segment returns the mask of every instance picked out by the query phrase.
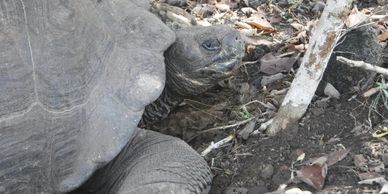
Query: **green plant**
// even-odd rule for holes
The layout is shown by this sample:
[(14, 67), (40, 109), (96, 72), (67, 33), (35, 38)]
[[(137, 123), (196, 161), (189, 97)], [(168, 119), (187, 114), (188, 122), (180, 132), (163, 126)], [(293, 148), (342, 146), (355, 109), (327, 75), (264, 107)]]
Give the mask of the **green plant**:
[(240, 112), (239, 111), (239, 116), (245, 119), (247, 119), (251, 117), (252, 116), (248, 111), (244, 110)]
[(378, 104), (381, 103), (384, 105), (387, 110), (388, 110), (388, 81), (387, 83), (383, 76), (381, 76), (379, 81), (376, 82), (377, 86), (377, 87), (379, 90), (375, 98), (372, 103), (373, 108), (375, 108), (376, 109)]

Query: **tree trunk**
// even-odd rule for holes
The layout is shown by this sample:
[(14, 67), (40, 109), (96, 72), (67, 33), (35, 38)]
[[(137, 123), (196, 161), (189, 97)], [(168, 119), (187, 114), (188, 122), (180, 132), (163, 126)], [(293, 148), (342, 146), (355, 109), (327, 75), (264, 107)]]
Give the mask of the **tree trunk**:
[(328, 0), (325, 8), (312, 34), (308, 49), (303, 58), (302, 63), (282, 104), (267, 131), (268, 135), (273, 136), (281, 130), (286, 129), (289, 124), (296, 122), (303, 116), (309, 105), (313, 97), (325, 70), (333, 50), (341, 34), (345, 20), (350, 11), (352, 0)]

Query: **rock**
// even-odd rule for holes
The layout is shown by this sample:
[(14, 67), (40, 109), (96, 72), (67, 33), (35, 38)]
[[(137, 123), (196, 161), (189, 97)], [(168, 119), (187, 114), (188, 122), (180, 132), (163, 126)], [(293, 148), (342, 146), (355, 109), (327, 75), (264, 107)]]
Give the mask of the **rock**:
[(336, 47), (330, 59), (329, 64), (325, 71), (322, 81), (317, 91), (318, 95), (322, 95), (326, 83), (330, 83), (342, 94), (346, 93), (351, 92), (353, 87), (362, 80), (364, 81), (360, 85), (365, 84), (365, 81), (372, 76), (373, 73), (364, 70), (360, 68), (352, 68), (345, 64), (338, 62), (336, 59), (337, 56), (342, 56), (348, 58), (352, 60), (359, 60), (364, 61), (368, 63), (380, 66), (382, 64), (383, 50), (383, 45), (376, 39), (377, 31), (371, 26), (366, 26), (358, 28), (351, 31), (346, 35), (344, 41), (340, 40), (341, 44)]
[(382, 155), (382, 160), (384, 164), (384, 165), (388, 167), (388, 153), (386, 153)]
[(338, 91), (332, 84), (328, 83), (327, 82), (325, 89), (324, 88), (324, 93), (326, 96), (339, 99), (340, 97), (340, 93)]
[(373, 165), (372, 164), (369, 168), (370, 171), (379, 173), (383, 173), (385, 170), (384, 164), (381, 162), (376, 163), (378, 164)]
[(294, 150), (290, 155), (290, 159), (293, 161), (296, 161), (298, 157), (300, 157), (303, 153), (304, 155), (304, 153), (303, 149), (297, 148), (299, 149)]
[(255, 128), (255, 122), (253, 121), (251, 121), (237, 134), (243, 138), (241, 139), (247, 140)]
[(322, 108), (312, 108), (311, 111), (314, 116), (318, 116), (323, 114), (324, 113), (324, 109)]
[(274, 172), (274, 167), (270, 164), (265, 164), (261, 166), (261, 170), (260, 175), (262, 178), (267, 179), (271, 178)]
[(252, 14), (258, 12), (256, 10), (250, 7), (244, 7), (242, 8), (241, 9), (241, 10), (245, 15), (250, 16)]
[(192, 13), (198, 17), (202, 18), (206, 18), (212, 16), (215, 12), (215, 7), (211, 5), (205, 4), (198, 4), (194, 9), (193, 7)]

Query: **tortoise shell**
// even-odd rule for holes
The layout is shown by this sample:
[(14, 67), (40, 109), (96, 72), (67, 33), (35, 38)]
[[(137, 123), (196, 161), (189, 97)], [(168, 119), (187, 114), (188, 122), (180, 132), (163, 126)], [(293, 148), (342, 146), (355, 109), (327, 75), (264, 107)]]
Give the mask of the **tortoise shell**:
[(32, 0), (0, 0), (0, 176), (0, 192), (16, 193), (33, 192), (65, 192), (76, 188), (89, 177), (98, 168), (114, 158), (131, 137), (140, 119), (145, 106), (157, 98), (163, 89), (165, 80), (165, 70), (163, 53), (175, 39), (174, 33), (145, 9), (128, 0), (103, 1), (99, 0), (52, 0), (48, 1)]

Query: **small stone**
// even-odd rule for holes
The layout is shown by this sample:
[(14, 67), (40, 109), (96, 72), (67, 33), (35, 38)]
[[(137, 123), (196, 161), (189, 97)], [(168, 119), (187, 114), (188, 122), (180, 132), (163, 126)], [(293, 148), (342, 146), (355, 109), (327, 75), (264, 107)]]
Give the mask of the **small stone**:
[(355, 166), (359, 168), (364, 171), (368, 170), (367, 169), (367, 161), (362, 154), (357, 154), (359, 155), (355, 155), (354, 158), (354, 162)]
[(274, 172), (274, 167), (272, 165), (268, 164), (264, 164), (261, 169), (261, 171), (260, 176), (265, 179), (267, 179), (271, 178)]
[(237, 134), (243, 138), (241, 139), (247, 140), (252, 132), (254, 131), (255, 127), (255, 122), (253, 121), (251, 121)]
[(370, 171), (379, 173), (383, 173), (385, 170), (384, 164), (381, 162), (379, 162), (379, 163), (370, 167), (369, 166)]
[(318, 116), (323, 114), (324, 113), (324, 109), (322, 108), (312, 108), (311, 111), (314, 116)]
[(227, 194), (247, 194), (248, 190), (247, 188), (241, 187), (228, 187), (225, 192)]
[(304, 154), (304, 153), (303, 149), (299, 149), (299, 148), (295, 150), (291, 153), (290, 157), (292, 161), (296, 161), (299, 156), (300, 158), (300, 155)]
[(327, 84), (324, 90), (324, 94), (329, 97), (335, 98), (339, 99), (340, 98), (340, 94), (339, 92), (332, 84), (328, 83)]
[(316, 107), (323, 108), (323, 109), (328, 107), (329, 105), (327, 101), (328, 100), (319, 100), (317, 101), (316, 102)]
[(322, 13), (322, 12), (325, 7), (326, 6), (324, 2), (319, 0), (320, 1), (316, 1), (313, 6), (311, 10), (311, 12), (314, 12), (312, 13), (317, 14)]
[(388, 153), (384, 153), (386, 154), (383, 154), (382, 158), (384, 165), (388, 167)]
[(217, 5), (216, 3), (216, 8), (221, 12), (226, 12), (230, 11), (230, 9), (229, 5), (220, 3), (218, 3)]
[(201, 5), (197, 5), (192, 11), (192, 13), (198, 17), (202, 18), (206, 18), (212, 16), (215, 12), (215, 7), (210, 5), (204, 4), (199, 4)]
[(250, 16), (252, 14), (258, 12), (256, 10), (250, 7), (244, 7), (242, 8), (241, 9), (241, 10), (245, 15)]

